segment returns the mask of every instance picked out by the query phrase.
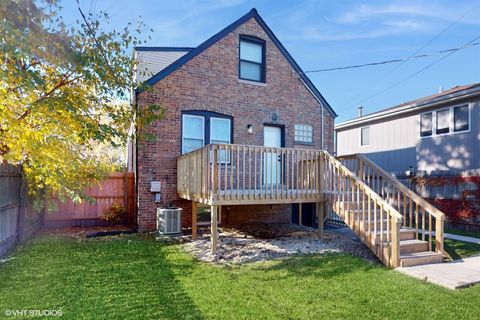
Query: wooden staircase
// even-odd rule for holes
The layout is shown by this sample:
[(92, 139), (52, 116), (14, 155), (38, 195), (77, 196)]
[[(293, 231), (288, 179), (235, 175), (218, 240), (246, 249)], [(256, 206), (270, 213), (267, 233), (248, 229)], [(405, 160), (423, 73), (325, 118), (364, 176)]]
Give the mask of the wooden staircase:
[[(325, 152), (323, 157), (325, 174), (325, 184), (324, 188), (327, 202), (331, 210), (329, 214), (334, 214), (345, 222), (376, 255), (384, 264), (390, 267), (409, 266), (432, 263), (443, 262), (443, 234), (444, 214), (362, 155), (356, 155), (337, 159)], [(433, 231), (435, 231), (435, 239), (433, 240)]]

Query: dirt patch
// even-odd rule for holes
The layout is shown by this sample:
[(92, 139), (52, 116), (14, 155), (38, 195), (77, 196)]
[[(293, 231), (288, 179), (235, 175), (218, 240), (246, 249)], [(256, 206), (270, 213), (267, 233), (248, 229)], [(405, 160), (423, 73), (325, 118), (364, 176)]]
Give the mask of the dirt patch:
[(209, 234), (200, 235), (197, 240), (182, 244), (186, 250), (194, 254), (196, 258), (202, 261), (213, 262), (221, 264), (238, 264), (275, 259), (295, 254), (318, 254), (332, 252), (341, 252), (356, 255), (371, 261), (379, 262), (373, 254), (349, 228), (325, 230), (324, 239), (319, 239), (317, 229), (291, 224), (259, 224), (255, 225), (245, 225), (234, 228), (220, 228), (220, 235), (216, 256), (210, 253), (211, 244)]

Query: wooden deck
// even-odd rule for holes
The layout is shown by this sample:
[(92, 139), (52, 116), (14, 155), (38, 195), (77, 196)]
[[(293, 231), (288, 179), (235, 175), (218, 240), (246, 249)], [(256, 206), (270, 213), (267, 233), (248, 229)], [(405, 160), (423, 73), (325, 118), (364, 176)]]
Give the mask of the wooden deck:
[[(316, 203), (316, 213), (318, 221), (324, 222), (327, 206), (354, 231), (385, 265), (392, 267), (418, 264), (424, 261), (442, 260), (443, 244), (443, 214), (418, 196), (363, 157), (358, 155), (355, 171), (350, 163), (343, 163), (333, 157), (327, 151), (225, 144), (206, 146), (177, 158), (177, 191), (180, 197), (192, 201), (192, 237), (196, 237), (197, 227), (197, 203), (211, 205), (211, 234), (212, 252), (216, 251), (218, 235), (218, 217), (223, 205), (250, 205), (304, 203)], [(436, 231), (435, 248), (432, 248), (432, 231)], [(319, 235), (323, 236), (323, 223), (319, 223)], [(424, 236), (429, 231), (429, 242)], [(416, 256), (412, 257), (412, 251)]]
[(283, 203), (298, 203), (323, 201), (323, 179), (321, 179), (322, 172), (320, 158), (323, 151), (285, 148), (275, 148), (239, 145), (208, 145), (196, 151), (180, 156), (177, 161), (177, 190), (180, 197), (200, 203), (211, 205), (272, 204)]

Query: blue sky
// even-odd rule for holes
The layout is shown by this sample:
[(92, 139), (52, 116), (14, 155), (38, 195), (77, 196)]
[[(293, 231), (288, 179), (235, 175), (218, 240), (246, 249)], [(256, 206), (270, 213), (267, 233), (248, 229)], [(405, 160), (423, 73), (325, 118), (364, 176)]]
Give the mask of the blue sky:
[[(438, 1), (434, 0), (368, 1), (350, 0), (338, 1), (265, 1), (219, 0), (158, 1), (148, 0), (79, 0), (85, 11), (107, 10), (112, 15), (111, 26), (119, 28), (140, 18), (149, 27), (153, 28), (152, 39), (146, 44), (153, 46), (196, 46), (247, 12), (254, 6), (304, 71), (408, 57), (448, 27), (451, 27), (417, 54), (431, 53), (443, 49), (460, 47), (480, 35), (480, 0)], [(413, 74), (442, 57), (442, 55), (408, 61), (393, 71), (397, 64), (319, 73), (307, 74), (339, 115), (336, 122), (341, 122), (356, 116), (356, 106), (363, 105), (367, 114), (406, 101), (438, 92), (440, 87), (446, 89), (456, 85), (480, 82), (480, 45), (460, 50), (421, 73), (412, 77)], [(79, 17), (73, 0), (65, 0), (60, 3), (64, 7), (63, 14), (67, 21)], [(412, 78), (388, 90), (383, 90), (409, 77)]]

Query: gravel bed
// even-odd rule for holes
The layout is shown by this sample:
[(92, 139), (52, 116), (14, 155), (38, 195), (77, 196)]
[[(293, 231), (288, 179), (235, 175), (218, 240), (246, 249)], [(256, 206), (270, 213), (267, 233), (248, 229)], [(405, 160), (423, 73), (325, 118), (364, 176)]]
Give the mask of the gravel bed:
[[(197, 240), (184, 243), (183, 247), (186, 251), (191, 252), (198, 260), (223, 264), (240, 264), (259, 261), (275, 259), (295, 254), (319, 254), (331, 252), (347, 253), (362, 257), (372, 262), (378, 263), (377, 258), (372, 253), (349, 228), (327, 229), (323, 239), (319, 239), (316, 229), (292, 224), (264, 224), (255, 226), (244, 226), (237, 228), (219, 228), (220, 235), (216, 255), (210, 254), (210, 235), (206, 233), (198, 236)], [(261, 239), (252, 235), (269, 235)]]

